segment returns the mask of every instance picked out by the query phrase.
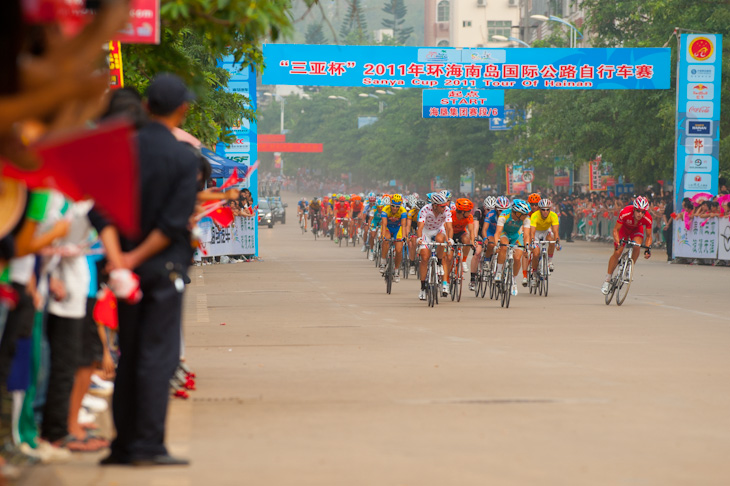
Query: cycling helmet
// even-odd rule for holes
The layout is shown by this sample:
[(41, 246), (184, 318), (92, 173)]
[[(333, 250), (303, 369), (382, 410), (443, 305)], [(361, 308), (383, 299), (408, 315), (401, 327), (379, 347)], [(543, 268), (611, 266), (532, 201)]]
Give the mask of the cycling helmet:
[(344, 196), (346, 201), (350, 201), (351, 200), (351, 196), (350, 195), (346, 195)]
[(391, 198), (391, 205), (395, 206), (399, 206), (402, 204), (403, 200), (402, 196), (399, 194), (394, 194)]
[(337, 199), (337, 197), (338, 197), (336, 193), (333, 193), (331, 196), (332, 199)]
[(376, 196), (373, 194), (368, 197), (369, 202), (371, 202), (372, 203), (377, 201), (377, 196)]
[(372, 200), (376, 198), (376, 194), (373, 192), (369, 192), (368, 194), (368, 198)]
[(449, 202), (443, 193), (433, 193), (431, 194), (431, 198), (432, 204), (434, 204), (440, 206), (446, 205)]
[(407, 199), (408, 203), (411, 207), (415, 207), (418, 198), (416, 194), (411, 194)]
[(646, 211), (649, 207), (649, 203), (647, 199), (646, 198), (642, 196), (637, 196), (639, 197), (636, 197), (633, 203), (634, 208)]
[(356, 194), (357, 195), (353, 195), (351, 198), (352, 201), (360, 201), (363, 199), (360, 196)]
[(387, 206), (391, 205), (391, 200), (390, 196), (386, 195), (381, 198), (381, 205), (383, 206)]
[(343, 195), (339, 197), (339, 201), (341, 202), (345, 202), (346, 200), (345, 196)]
[(540, 195), (536, 193), (533, 193), (529, 195), (527, 201), (530, 204), (538, 204), (541, 199)]
[(435, 193), (427, 193), (426, 198), (427, 202), (430, 203), (432, 202), (432, 195)]
[(459, 211), (467, 211), (467, 212), (472, 210), (474, 205), (473, 204), (469, 199), (465, 198), (461, 198), (456, 200), (456, 209)]
[(497, 198), (495, 202), (496, 202), (495, 207), (500, 210), (506, 210), (510, 208), (511, 204), (511, 203), (508, 197), (504, 196), (501, 196)]
[(322, 199), (323, 202), (328, 202), (329, 200), (328, 196), (324, 196)]
[(450, 201), (452, 197), (452, 196), (451, 192), (447, 190), (444, 190), (440, 192), (443, 194), (447, 201)]
[(550, 199), (544, 198), (539, 201), (538, 206), (541, 209), (550, 209), (552, 206), (552, 202)]
[(489, 196), (485, 198), (484, 202), (484, 206), (488, 209), (492, 209), (496, 207), (497, 201), (495, 197), (493, 196)]
[(382, 206), (383, 204), (382, 199), (381, 197), (377, 197), (375, 202), (376, 206)]
[(416, 192), (415, 191), (412, 195), (413, 198), (414, 196), (414, 201), (418, 201), (416, 200), (420, 199), (420, 195)]
[(362, 200), (365, 196), (365, 194), (363, 193), (359, 193), (358, 195), (361, 199)]
[(426, 205), (426, 201), (421, 199), (418, 199), (416, 202), (415, 206), (420, 210), (422, 208)]
[(515, 199), (512, 203), (512, 210), (518, 213), (526, 214), (530, 214), (531, 209), (529, 205), (526, 201), (519, 199)]

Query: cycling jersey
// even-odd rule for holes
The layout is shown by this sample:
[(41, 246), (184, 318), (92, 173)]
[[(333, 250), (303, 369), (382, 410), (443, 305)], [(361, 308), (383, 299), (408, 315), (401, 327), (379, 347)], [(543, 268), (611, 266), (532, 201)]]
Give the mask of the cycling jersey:
[(523, 244), (523, 240), (522, 237), (523, 231), (529, 230), (530, 226), (530, 220), (527, 216), (521, 221), (512, 218), (511, 209), (504, 210), (500, 215), (497, 222), (497, 226), (503, 226), (502, 234), (508, 238), (510, 244)]
[(415, 231), (417, 229), (418, 219), (419, 210), (416, 206), (416, 208), (412, 208), (408, 213), (407, 217), (411, 222), (411, 229)]
[(399, 206), (395, 210), (393, 206), (385, 206), (381, 214), (382, 217), (387, 218), (387, 226), (392, 227), (400, 226), (402, 220), (406, 219), (407, 215), (407, 211), (403, 207)]
[(487, 230), (487, 237), (492, 237), (495, 235), (498, 218), (498, 214), (496, 210), (492, 208), (486, 215), (484, 220), (484, 224), (488, 225)]
[(321, 206), (320, 203), (313, 203), (309, 205), (309, 211), (312, 212), (318, 212), (321, 210)]
[(455, 235), (462, 233), (466, 231), (467, 226), (473, 225), (474, 220), (472, 214), (469, 213), (466, 218), (459, 218), (458, 213), (454, 213), (453, 217), (452, 227), (453, 225), (453, 231)]
[(557, 226), (559, 223), (558, 217), (556, 213), (552, 211), (550, 211), (547, 218), (543, 218), (541, 211), (535, 211), (530, 218), (531, 226), (536, 228), (536, 231), (545, 231), (549, 230), (553, 226)]
[(299, 209), (303, 210), (305, 209), (307, 205), (305, 200), (301, 200), (297, 202)]
[(363, 210), (364, 205), (362, 201), (356, 201), (352, 203), (352, 206), (353, 212), (358, 212), (358, 213)]
[(348, 213), (350, 209), (350, 207), (349, 203), (345, 202), (337, 202), (334, 207), (335, 213), (337, 218), (344, 218), (348, 216)]
[(452, 223), (452, 217), (451, 210), (447, 207), (438, 217), (433, 211), (433, 204), (427, 204), (421, 210), (420, 209), (418, 223), (424, 222), (423, 230), (430, 232), (436, 231), (444, 227), (444, 223)]
[(369, 214), (369, 216), (371, 219), (371, 227), (373, 230), (380, 226), (381, 221), (382, 217), (382, 207), (374, 205)]

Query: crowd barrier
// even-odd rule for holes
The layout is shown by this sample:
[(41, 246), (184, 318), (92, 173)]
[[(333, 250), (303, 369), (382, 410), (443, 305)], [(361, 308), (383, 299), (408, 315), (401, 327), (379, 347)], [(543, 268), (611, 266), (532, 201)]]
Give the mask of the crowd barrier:
[[(613, 241), (613, 230), (616, 222), (617, 216), (613, 211), (603, 211), (577, 214), (574, 219), (573, 234), (573, 238), (583, 239), (587, 241)], [(667, 246), (665, 240), (660, 217), (653, 217), (653, 227), (652, 227), (654, 246), (659, 248)]]

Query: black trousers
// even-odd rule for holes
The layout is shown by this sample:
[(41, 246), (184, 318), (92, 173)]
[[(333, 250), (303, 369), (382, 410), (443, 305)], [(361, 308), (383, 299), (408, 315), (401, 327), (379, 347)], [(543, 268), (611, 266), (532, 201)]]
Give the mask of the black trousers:
[(119, 301), (119, 343), (121, 355), (117, 370), (113, 400), (113, 414), (117, 435), (111, 446), (112, 455), (122, 460), (143, 459), (168, 453), (164, 444), (166, 417), (170, 392), (170, 381), (179, 363), (181, 334), (182, 297), (168, 277), (160, 275), (150, 278), (141, 277), (143, 299), (133, 306)]
[(663, 230), (663, 234), (666, 244), (666, 249), (668, 261), (672, 259), (673, 238), (672, 226), (670, 225), (665, 229)]
[(43, 416), (41, 428), (41, 436), (51, 442), (64, 438), (68, 433), (68, 418), (71, 393), (77, 368), (81, 347), (83, 319), (67, 318), (49, 314), (47, 319), (46, 330), (50, 351), (50, 371), (46, 399), (43, 410)]
[(16, 307), (8, 313), (6, 325), (0, 341), (0, 384), (5, 385), (15, 354), (15, 348), (18, 338), (25, 337), (30, 337), (32, 333), (35, 311), (32, 297), (26, 293), (26, 286), (16, 283), (12, 283), (13, 287), (19, 295), (19, 301)]
[(572, 240), (572, 236), (574, 223), (574, 217), (570, 216), (566, 217), (565, 218), (565, 240), (567, 241)]

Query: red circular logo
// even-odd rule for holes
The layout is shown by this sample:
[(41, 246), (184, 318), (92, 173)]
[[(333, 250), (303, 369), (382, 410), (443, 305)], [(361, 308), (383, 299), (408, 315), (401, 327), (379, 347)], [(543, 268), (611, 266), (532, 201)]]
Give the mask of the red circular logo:
[(704, 61), (711, 57), (714, 47), (712, 43), (708, 38), (704, 37), (697, 37), (690, 42), (689, 47), (689, 53), (691, 57), (697, 61)]

